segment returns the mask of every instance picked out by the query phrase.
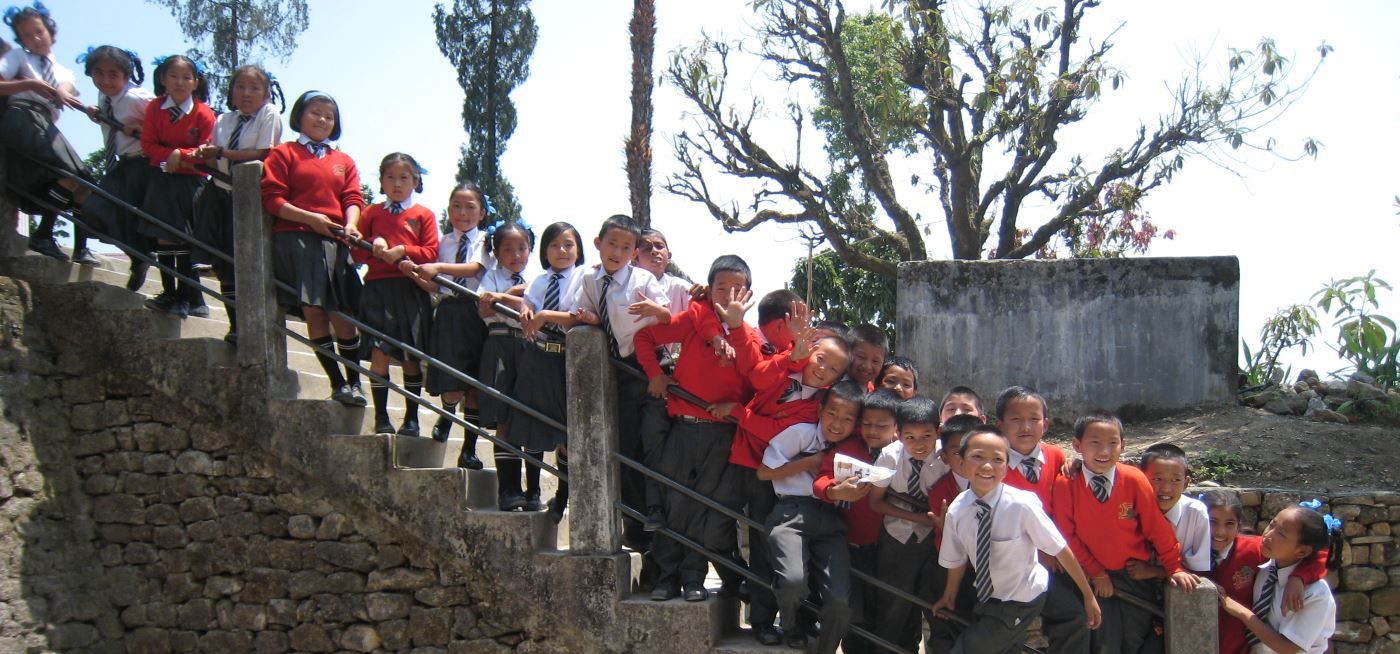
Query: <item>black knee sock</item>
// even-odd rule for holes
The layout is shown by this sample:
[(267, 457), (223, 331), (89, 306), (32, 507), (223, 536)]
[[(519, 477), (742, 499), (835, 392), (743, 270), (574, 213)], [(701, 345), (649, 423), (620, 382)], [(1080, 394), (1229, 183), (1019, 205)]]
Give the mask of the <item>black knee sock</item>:
[(556, 457), (556, 466), (560, 473), (560, 478), (558, 488), (557, 496), (566, 501), (568, 496), (569, 486), (566, 480), (569, 468), (569, 461), (566, 453), (560, 452)]
[(156, 259), (160, 266), (160, 274), (162, 286), (162, 294), (174, 294), (177, 280), (171, 270), (175, 269), (177, 264), (176, 255), (173, 250), (167, 249), (167, 246), (162, 246), (156, 252)]
[(74, 227), (74, 241), (73, 250), (75, 254), (83, 250), (87, 249), (87, 242), (89, 235), (87, 230), (75, 224)]
[(329, 379), (333, 391), (346, 383), (335, 359), (328, 354), (332, 351), (333, 338), (329, 336), (310, 339), (317, 350), (317, 359)]
[[(188, 249), (173, 250), (174, 266), (176, 272), (187, 277), (194, 277), (192, 258)], [(177, 292), (181, 300), (194, 304), (199, 300), (200, 291), (188, 282), (183, 280), (177, 280)]]
[[(423, 375), (420, 373), (416, 375), (410, 375), (406, 373), (403, 376), (403, 384), (406, 391), (413, 396), (420, 396), (423, 383)], [(405, 419), (417, 420), (419, 411), (419, 405), (410, 398), (405, 398)]]
[(53, 239), (57, 216), (55, 213), (49, 213), (47, 212), (41, 215), (39, 224), (31, 234), (31, 238), (40, 239)]
[(495, 453), (495, 464), (497, 469), (498, 491), (499, 495), (514, 494), (521, 494), (520, 486), (521, 460), (513, 454), (505, 452), (498, 448)]
[[(525, 465), (525, 470), (526, 492), (527, 496), (538, 498), (540, 493), (540, 481), (541, 467), (526, 460)], [(527, 453), (536, 458), (542, 458), (544, 452), (531, 450), (526, 450)]]
[[(350, 338), (336, 340), (337, 350), (341, 356), (352, 361), (359, 361), (360, 339), (358, 334)], [(360, 374), (347, 363), (345, 366), (345, 382), (353, 386), (360, 384)]]
[(376, 423), (388, 421), (387, 401), (388, 399), (388, 388), (386, 384), (372, 379), (370, 385)]
[(220, 287), (221, 294), (225, 296), (228, 301), (224, 304), (230, 327), (230, 331), (236, 332), (238, 328), (237, 321), (236, 298), (236, 289), (232, 279), (227, 280), (221, 280)]
[[(446, 401), (441, 401), (441, 408), (450, 415), (455, 415), (457, 408), (457, 403), (450, 403)], [(440, 416), (439, 421), (448, 421), (448, 418), (444, 416)]]

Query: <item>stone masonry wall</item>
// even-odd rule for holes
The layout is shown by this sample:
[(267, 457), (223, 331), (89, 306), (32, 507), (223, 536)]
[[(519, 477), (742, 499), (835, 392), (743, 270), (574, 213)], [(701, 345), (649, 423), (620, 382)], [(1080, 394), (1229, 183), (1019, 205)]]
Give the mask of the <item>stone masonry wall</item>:
[(114, 372), (75, 374), (78, 358), (50, 353), (30, 314), (34, 300), (26, 283), (0, 278), (0, 497), (0, 652), (287, 652), (376, 651), (451, 652), (550, 651), (557, 649), (531, 640), (494, 609), (491, 596), (464, 569), (416, 540), (402, 528), (243, 443), (236, 424), (206, 425), (187, 405), (153, 390), (148, 381)]

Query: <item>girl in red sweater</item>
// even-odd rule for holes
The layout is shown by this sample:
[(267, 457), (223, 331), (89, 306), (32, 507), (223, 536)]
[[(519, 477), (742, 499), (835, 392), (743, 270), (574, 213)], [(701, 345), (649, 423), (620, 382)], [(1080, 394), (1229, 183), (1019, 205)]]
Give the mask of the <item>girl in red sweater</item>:
[(200, 66), (181, 54), (159, 59), (153, 75), (156, 99), (147, 105), (141, 133), (141, 145), (153, 170), (141, 209), (161, 222), (141, 221), (137, 231), (156, 241), (157, 260), (162, 265), (160, 294), (146, 302), (146, 307), (182, 318), (189, 316), (207, 317), (209, 312), (199, 288), (186, 281), (178, 281), (169, 268), (186, 277), (194, 277), (191, 252), (186, 241), (192, 230), (195, 196), (206, 181), (206, 175), (193, 166), (202, 161), (197, 157), (198, 147), (210, 141), (216, 116), (207, 104), (208, 84)]
[(330, 381), (333, 399), (347, 406), (364, 406), (368, 404), (359, 383), (359, 373), (347, 363), (344, 376), (331, 354), (333, 330), (336, 348), (345, 359), (358, 360), (360, 345), (356, 328), (341, 316), (358, 308), (361, 285), (347, 246), (333, 235), (331, 229), (342, 230), (350, 237), (359, 237), (358, 223), (364, 203), (355, 161), (326, 142), (340, 138), (341, 124), (338, 106), (332, 96), (320, 91), (306, 91), (294, 102), (289, 124), (302, 135), (295, 141), (282, 143), (271, 150), (265, 162), (262, 196), (265, 209), (278, 219), (273, 224), (273, 262), (275, 279), (292, 287), (292, 292), (278, 288), (279, 304), (298, 308), (305, 320), (309, 337), (318, 350), (319, 360)]
[[(422, 192), (421, 169), (410, 155), (392, 152), (380, 164), (381, 191), (386, 195), (385, 203), (372, 205), (364, 211), (360, 223), (363, 235), (374, 247), (372, 255), (358, 250), (354, 257), (369, 264), (358, 314), (367, 325), (396, 340), (420, 350), (427, 347), (432, 306), (426, 283), (412, 275), (413, 265), (427, 264), (436, 260), (438, 251), (438, 229), (434, 212), (413, 201), (414, 192)], [(404, 389), (417, 396), (421, 391), (423, 379), (420, 363), (400, 347), (368, 333), (366, 347), (370, 354), (372, 372), (379, 377), (371, 380), (375, 434), (394, 434), (395, 430), (387, 412), (388, 387), (379, 378), (387, 379), (391, 360), (402, 365)], [(418, 404), (406, 398), (405, 417), (397, 432), (399, 436), (419, 437)]]

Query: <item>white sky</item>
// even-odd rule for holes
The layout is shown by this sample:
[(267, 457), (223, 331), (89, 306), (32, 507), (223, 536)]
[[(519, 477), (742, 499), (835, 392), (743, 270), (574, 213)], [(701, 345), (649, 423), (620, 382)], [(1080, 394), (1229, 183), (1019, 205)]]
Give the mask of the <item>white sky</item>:
[[(1109, 94), (1086, 124), (1061, 140), (1061, 152), (1083, 152), (1088, 165), (1132, 136), (1139, 121), (1151, 126), (1169, 99), (1166, 88), (1197, 55), (1222, 66), (1229, 47), (1251, 48), (1264, 36), (1275, 37), (1283, 53), (1308, 66), (1322, 40), (1336, 47), (1307, 96), (1266, 132), (1295, 152), (1307, 135), (1325, 144), (1319, 160), (1290, 163), (1253, 155), (1232, 171), (1194, 159), (1170, 186), (1149, 196), (1144, 206), (1161, 228), (1177, 230), (1176, 241), (1159, 241), (1149, 253), (1158, 256), (1236, 255), (1241, 262), (1241, 334), (1253, 343), (1263, 320), (1279, 306), (1305, 302), (1326, 281), (1376, 270), (1381, 277), (1400, 284), (1400, 265), (1393, 253), (1400, 224), (1392, 199), (1400, 190), (1391, 154), (1400, 150), (1396, 109), (1400, 104), (1400, 44), (1392, 36), (1400, 20), (1400, 4), (1378, 0), (1339, 3), (1187, 0), (1179, 2), (1107, 2), (1086, 30), (1096, 40), (1122, 22), (1110, 60), (1129, 74), (1126, 89)], [(622, 148), (629, 121), (630, 53), (627, 32), (632, 3), (625, 0), (536, 0), (533, 6), (540, 34), (528, 81), (514, 93), (520, 122), (502, 164), (531, 223), (537, 226), (568, 219), (589, 239), (606, 215), (629, 212)], [(291, 98), (310, 87), (328, 91), (340, 101), (345, 130), (342, 145), (373, 185), (378, 160), (393, 150), (411, 153), (430, 171), (421, 201), (438, 212), (446, 203), (464, 135), (460, 120), (462, 95), (453, 70), (437, 49), (431, 21), (432, 2), (310, 1), (310, 23), (289, 63), (266, 61)], [(679, 93), (662, 84), (655, 92), (653, 224), (668, 235), (679, 265), (693, 276), (703, 276), (716, 254), (741, 254), (754, 269), (757, 293), (781, 287), (805, 250), (794, 229), (764, 228), (746, 234), (726, 235), (703, 208), (658, 190), (673, 166), (672, 135), (690, 125)], [(168, 11), (136, 0), (48, 0), (60, 30), (55, 48), (60, 60), (76, 69), (83, 97), (91, 103), (97, 94), (73, 58), (89, 46), (109, 43), (134, 50), (146, 60), (187, 48)], [(657, 75), (677, 48), (695, 43), (703, 31), (732, 38), (750, 33), (755, 18), (746, 0), (668, 1), (658, 3)], [(732, 75), (735, 97), (751, 92), (778, 109), (794, 92), (773, 81), (772, 71), (739, 68)], [(102, 146), (98, 127), (70, 113), (59, 123), (80, 153)], [(901, 194), (903, 203), (926, 216), (938, 216), (936, 200), (908, 187)], [(1300, 363), (1327, 371), (1339, 365), (1320, 338), (1319, 351)], [(788, 149), (782, 116), (762, 132), (778, 153)], [(932, 257), (947, 256), (946, 228), (935, 223), (929, 249)], [(1400, 314), (1400, 299), (1392, 293), (1382, 297), (1382, 310)]]

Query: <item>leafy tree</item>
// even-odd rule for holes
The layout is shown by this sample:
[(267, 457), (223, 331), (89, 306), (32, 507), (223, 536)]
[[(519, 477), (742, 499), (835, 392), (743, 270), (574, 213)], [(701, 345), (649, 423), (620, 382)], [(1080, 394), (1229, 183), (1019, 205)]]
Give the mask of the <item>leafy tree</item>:
[[(813, 256), (811, 278), (813, 293), (807, 300), (814, 314), (824, 319), (840, 321), (852, 325), (868, 322), (884, 330), (888, 334), (893, 351), (895, 332), (896, 283), (894, 278), (846, 265), (833, 250), (826, 250)], [(790, 287), (801, 296), (808, 284), (807, 260), (803, 259), (795, 264)], [(888, 243), (867, 243), (855, 245), (866, 254), (876, 257), (891, 257), (897, 255)]]
[[(792, 101), (785, 109), (793, 127), (791, 144), (761, 142), (752, 124), (768, 110), (758, 98), (741, 107), (728, 100), (730, 44), (709, 39), (674, 56), (665, 74), (697, 110), (697, 127), (674, 137), (681, 170), (667, 181), (666, 190), (700, 203), (730, 231), (747, 231), (767, 222), (819, 229), (844, 263), (893, 278), (898, 261), (927, 259), (927, 239), (936, 223), (946, 224), (954, 258), (1018, 258), (1064, 250), (1071, 254), (1108, 256), (1144, 248), (1160, 234), (1142, 210), (1142, 201), (1194, 158), (1229, 159), (1231, 150), (1254, 148), (1278, 154), (1274, 141), (1257, 132), (1285, 111), (1307, 86), (1318, 68), (1298, 79), (1291, 64), (1267, 38), (1253, 50), (1231, 50), (1225, 70), (1213, 78), (1203, 64), (1185, 72), (1154, 126), (1142, 125), (1097, 164), (1061, 150), (1060, 130), (1085, 121), (1105, 90), (1119, 88), (1125, 76), (1107, 60), (1113, 35), (1095, 43), (1079, 32), (1086, 13), (1100, 4), (1095, 0), (1062, 0), (1057, 9), (998, 2), (952, 8), (952, 0), (889, 0), (886, 11), (848, 17), (840, 0), (753, 0), (760, 19), (760, 43), (741, 46), (758, 53), (782, 80), (815, 88), (816, 107)], [(713, 171), (743, 180), (753, 194), (748, 208), (714, 195)], [(823, 139), (828, 161), (826, 169), (809, 168), (801, 153), (813, 126)], [(927, 172), (912, 176), (910, 193), (893, 177), (892, 164), (927, 165)], [(1307, 139), (1302, 153), (1315, 156), (1319, 144)]]
[(278, 61), (286, 62), (296, 48), (298, 36), (305, 31), (309, 23), (306, 0), (147, 0), (154, 4), (168, 8), (179, 24), (184, 34), (198, 45), (189, 51), (191, 57), (206, 67), (212, 95), (211, 106), (220, 106), (227, 80), (232, 71), (251, 62), (258, 62), (264, 53), (275, 54)]
[(652, 159), (651, 140), (653, 111), (652, 94), (652, 78), (656, 25), (654, 0), (634, 0), (634, 12), (629, 25), (630, 40), (633, 60), (631, 74), (631, 129), (624, 146), (632, 216), (643, 228), (650, 227), (651, 168)]
[(433, 15), (439, 49), (457, 69), (459, 84), (465, 92), (462, 118), (469, 141), (461, 150), (457, 181), (475, 181), (488, 196), (497, 216), (506, 219), (520, 216), (520, 206), (509, 183), (499, 169), (499, 161), (516, 126), (518, 114), (509, 94), (529, 77), (528, 63), (537, 41), (537, 28), (527, 0), (455, 0), (450, 12), (439, 3)]

